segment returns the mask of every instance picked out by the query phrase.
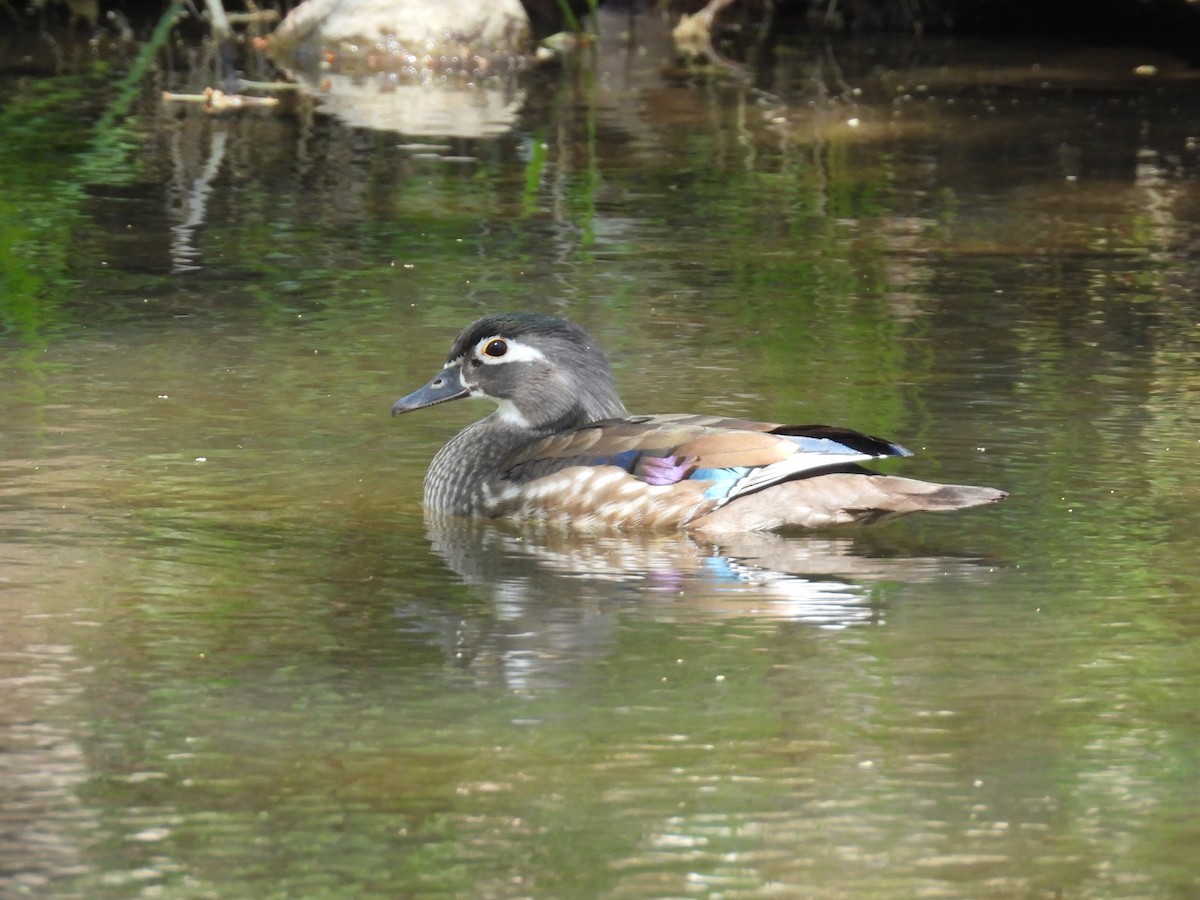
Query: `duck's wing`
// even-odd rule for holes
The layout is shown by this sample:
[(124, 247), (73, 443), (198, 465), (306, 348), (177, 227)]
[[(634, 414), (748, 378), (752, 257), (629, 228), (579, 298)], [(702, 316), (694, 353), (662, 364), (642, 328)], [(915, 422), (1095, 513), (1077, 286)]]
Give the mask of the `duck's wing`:
[(717, 505), (780, 482), (820, 471), (842, 468), (880, 457), (912, 455), (904, 448), (887, 440), (843, 428), (821, 425), (784, 425), (699, 415), (656, 415), (604, 420), (536, 441), (513, 454), (504, 465), (506, 477), (513, 483), (526, 483), (570, 467), (616, 466), (647, 485), (666, 486), (687, 483)]

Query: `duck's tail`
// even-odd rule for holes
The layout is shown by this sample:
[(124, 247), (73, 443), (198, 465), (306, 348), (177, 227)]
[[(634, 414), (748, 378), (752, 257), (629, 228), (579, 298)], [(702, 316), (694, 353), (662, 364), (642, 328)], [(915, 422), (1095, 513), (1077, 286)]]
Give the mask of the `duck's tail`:
[(999, 502), (1008, 496), (1006, 492), (988, 487), (933, 483), (861, 470), (853, 472), (833, 472), (776, 484), (765, 490), (741, 497), (689, 524), (692, 529), (707, 532), (795, 529), (813, 529), (885, 519), (922, 511), (950, 511)]

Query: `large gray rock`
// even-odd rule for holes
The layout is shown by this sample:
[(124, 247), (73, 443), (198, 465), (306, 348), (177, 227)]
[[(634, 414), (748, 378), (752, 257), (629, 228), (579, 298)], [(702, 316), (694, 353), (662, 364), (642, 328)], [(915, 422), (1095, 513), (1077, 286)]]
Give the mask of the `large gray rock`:
[(478, 79), (525, 66), (531, 61), (534, 45), (530, 23), (520, 0), (307, 0), (290, 13), (266, 42), (268, 52), (284, 65), (310, 71), (320, 69), (350, 74), (384, 71), (416, 76), (441, 76)]
[(485, 137), (510, 130), (524, 102), (524, 90), (516, 76), (533, 62), (534, 45), (529, 21), (520, 0), (305, 0), (281, 24), (264, 44), (268, 52), (305, 90), (318, 98), (323, 109), (350, 125), (420, 135)]

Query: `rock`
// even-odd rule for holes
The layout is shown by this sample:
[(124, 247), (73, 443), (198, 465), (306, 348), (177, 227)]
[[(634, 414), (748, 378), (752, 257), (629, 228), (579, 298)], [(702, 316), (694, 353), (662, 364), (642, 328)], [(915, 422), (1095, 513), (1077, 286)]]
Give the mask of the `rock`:
[(488, 138), (505, 134), (515, 126), (527, 94), (515, 79), (491, 79), (481, 84), (463, 85), (398, 83), (394, 76), (381, 73), (369, 78), (332, 74), (313, 82), (301, 73), (296, 75), (297, 82), (304, 91), (318, 100), (320, 110), (333, 116), (347, 125), (420, 137)]
[(519, 0), (305, 0), (261, 46), (309, 93), (317, 97), (323, 109), (350, 125), (420, 135), (483, 137), (504, 133), (513, 126), (526, 96), (517, 76), (533, 63), (534, 44), (529, 20)]
[(270, 55), (285, 66), (312, 72), (322, 69), (351, 75), (382, 71), (393, 72), (419, 79), (446, 77), (476, 80), (527, 66), (534, 50), (531, 26), (520, 0), (307, 0), (291, 12), (265, 43)]

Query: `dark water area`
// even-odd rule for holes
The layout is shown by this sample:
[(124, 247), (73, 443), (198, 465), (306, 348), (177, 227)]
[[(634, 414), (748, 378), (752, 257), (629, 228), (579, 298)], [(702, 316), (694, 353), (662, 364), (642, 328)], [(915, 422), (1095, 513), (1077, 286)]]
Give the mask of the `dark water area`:
[[(1190, 897), (1200, 894), (1200, 642), (1200, 77), (1166, 57), (1131, 50), (933, 40), (799, 42), (753, 54), (732, 79), (688, 75), (666, 64), (667, 28), (648, 14), (604, 18), (598, 54), (534, 75), (496, 138), (435, 138), (351, 125), (303, 99), (223, 117), (160, 101), (161, 92), (202, 88), (201, 50), (176, 47), (124, 86), (138, 47), (0, 42), (0, 878), (0, 895), (58, 897)], [(817, 535), (746, 535), (715, 544), (679, 534), (573, 534), (492, 523), (426, 523), (420, 480), (436, 447), (485, 409), (463, 402), (392, 420), (389, 405), (432, 375), (464, 323), (503, 308), (553, 312), (583, 323), (609, 351), (626, 404), (638, 412), (706, 411), (788, 422), (828, 421), (891, 437), (917, 452), (888, 471), (1010, 490), (1002, 506)]]

